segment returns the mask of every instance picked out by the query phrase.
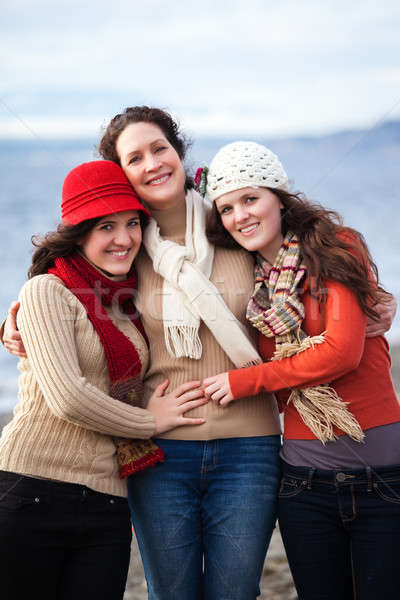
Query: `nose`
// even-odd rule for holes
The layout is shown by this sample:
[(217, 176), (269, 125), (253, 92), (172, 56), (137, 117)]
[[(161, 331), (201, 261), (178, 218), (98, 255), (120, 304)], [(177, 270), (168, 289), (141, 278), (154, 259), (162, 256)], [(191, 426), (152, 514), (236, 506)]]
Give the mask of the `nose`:
[(131, 243), (131, 238), (129, 234), (129, 230), (124, 226), (120, 226), (122, 227), (118, 227), (115, 231), (114, 239), (114, 243), (120, 246), (129, 246)]
[(249, 214), (248, 210), (246, 206), (242, 204), (237, 204), (234, 209), (234, 213), (235, 221), (238, 223), (240, 223), (247, 220)]
[(161, 162), (157, 155), (153, 154), (149, 154), (146, 158), (145, 167), (147, 172), (150, 172), (156, 170), (160, 167)]

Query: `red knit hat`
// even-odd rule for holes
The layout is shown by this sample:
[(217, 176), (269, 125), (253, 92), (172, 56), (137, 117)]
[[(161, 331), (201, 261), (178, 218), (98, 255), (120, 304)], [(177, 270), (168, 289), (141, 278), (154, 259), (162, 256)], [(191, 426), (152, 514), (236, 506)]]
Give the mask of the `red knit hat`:
[(84, 163), (70, 171), (66, 177), (63, 184), (61, 209), (63, 224), (74, 225), (86, 220), (128, 210), (142, 211), (146, 216), (150, 217), (150, 213), (141, 204), (137, 195), (120, 167), (115, 162), (104, 160), (100, 160)]

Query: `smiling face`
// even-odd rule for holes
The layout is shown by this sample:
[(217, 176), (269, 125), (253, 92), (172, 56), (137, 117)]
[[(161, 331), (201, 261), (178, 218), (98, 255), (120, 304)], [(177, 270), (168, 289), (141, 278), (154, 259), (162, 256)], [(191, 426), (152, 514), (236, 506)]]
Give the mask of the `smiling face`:
[(138, 211), (123, 211), (123, 212), (111, 214), (104, 217), (97, 223), (80, 246), (81, 250), (88, 260), (90, 261), (97, 267), (108, 274), (116, 276), (122, 276), (128, 273), (132, 265), (134, 259), (139, 251), (142, 239), (142, 233), (139, 215)]
[(217, 199), (215, 203), (223, 225), (237, 243), (249, 251), (257, 251), (272, 264), (283, 242), (283, 236), (281, 230), (281, 215), (280, 210), (283, 206), (280, 200), (273, 192), (266, 188), (257, 188), (247, 187), (224, 194)]
[(184, 201), (185, 195), (185, 175), (183, 163), (178, 154), (159, 127), (151, 123), (139, 122), (129, 124), (121, 133), (116, 143), (116, 148), (120, 161), (122, 169), (140, 198), (150, 209), (161, 210), (174, 207)]

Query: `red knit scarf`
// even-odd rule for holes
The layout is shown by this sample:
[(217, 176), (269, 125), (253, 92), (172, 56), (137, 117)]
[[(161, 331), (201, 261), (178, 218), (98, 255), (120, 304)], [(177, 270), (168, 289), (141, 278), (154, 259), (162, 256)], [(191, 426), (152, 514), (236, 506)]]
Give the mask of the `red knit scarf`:
[[(133, 406), (141, 406), (143, 394), (140, 374), (142, 366), (138, 352), (133, 344), (113, 323), (104, 307), (107, 306), (128, 316), (148, 343), (146, 335), (133, 301), (138, 282), (136, 271), (133, 267), (124, 281), (116, 281), (108, 278), (91, 265), (84, 257), (77, 253), (71, 256), (55, 258), (55, 266), (47, 271), (59, 277), (84, 306), (90, 320), (99, 336), (105, 352), (110, 380), (110, 395), (115, 399)], [(125, 477), (163, 460), (164, 452), (150, 440), (128, 440), (118, 438), (116, 442), (121, 477)]]

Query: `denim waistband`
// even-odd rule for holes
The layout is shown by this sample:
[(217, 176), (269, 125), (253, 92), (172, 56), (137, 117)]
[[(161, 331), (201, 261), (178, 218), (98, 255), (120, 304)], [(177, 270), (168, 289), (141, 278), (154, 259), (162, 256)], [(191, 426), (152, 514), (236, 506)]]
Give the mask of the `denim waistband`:
[(47, 479), (43, 479), (18, 473), (0, 470), (0, 484), (3, 482), (8, 483), (12, 486), (13, 482), (20, 493), (25, 489), (32, 491), (36, 491), (39, 493), (45, 493), (52, 496), (61, 496), (80, 497), (102, 495), (103, 494), (85, 486), (86, 485)]
[(308, 467), (293, 466), (281, 460), (283, 475), (289, 476), (303, 481), (311, 486), (311, 482), (318, 482), (336, 485), (367, 484), (372, 487), (373, 482), (385, 480), (386, 481), (395, 480), (399, 480), (400, 476), (400, 465), (374, 466), (366, 466), (362, 468), (352, 469), (341, 469), (325, 470)]

